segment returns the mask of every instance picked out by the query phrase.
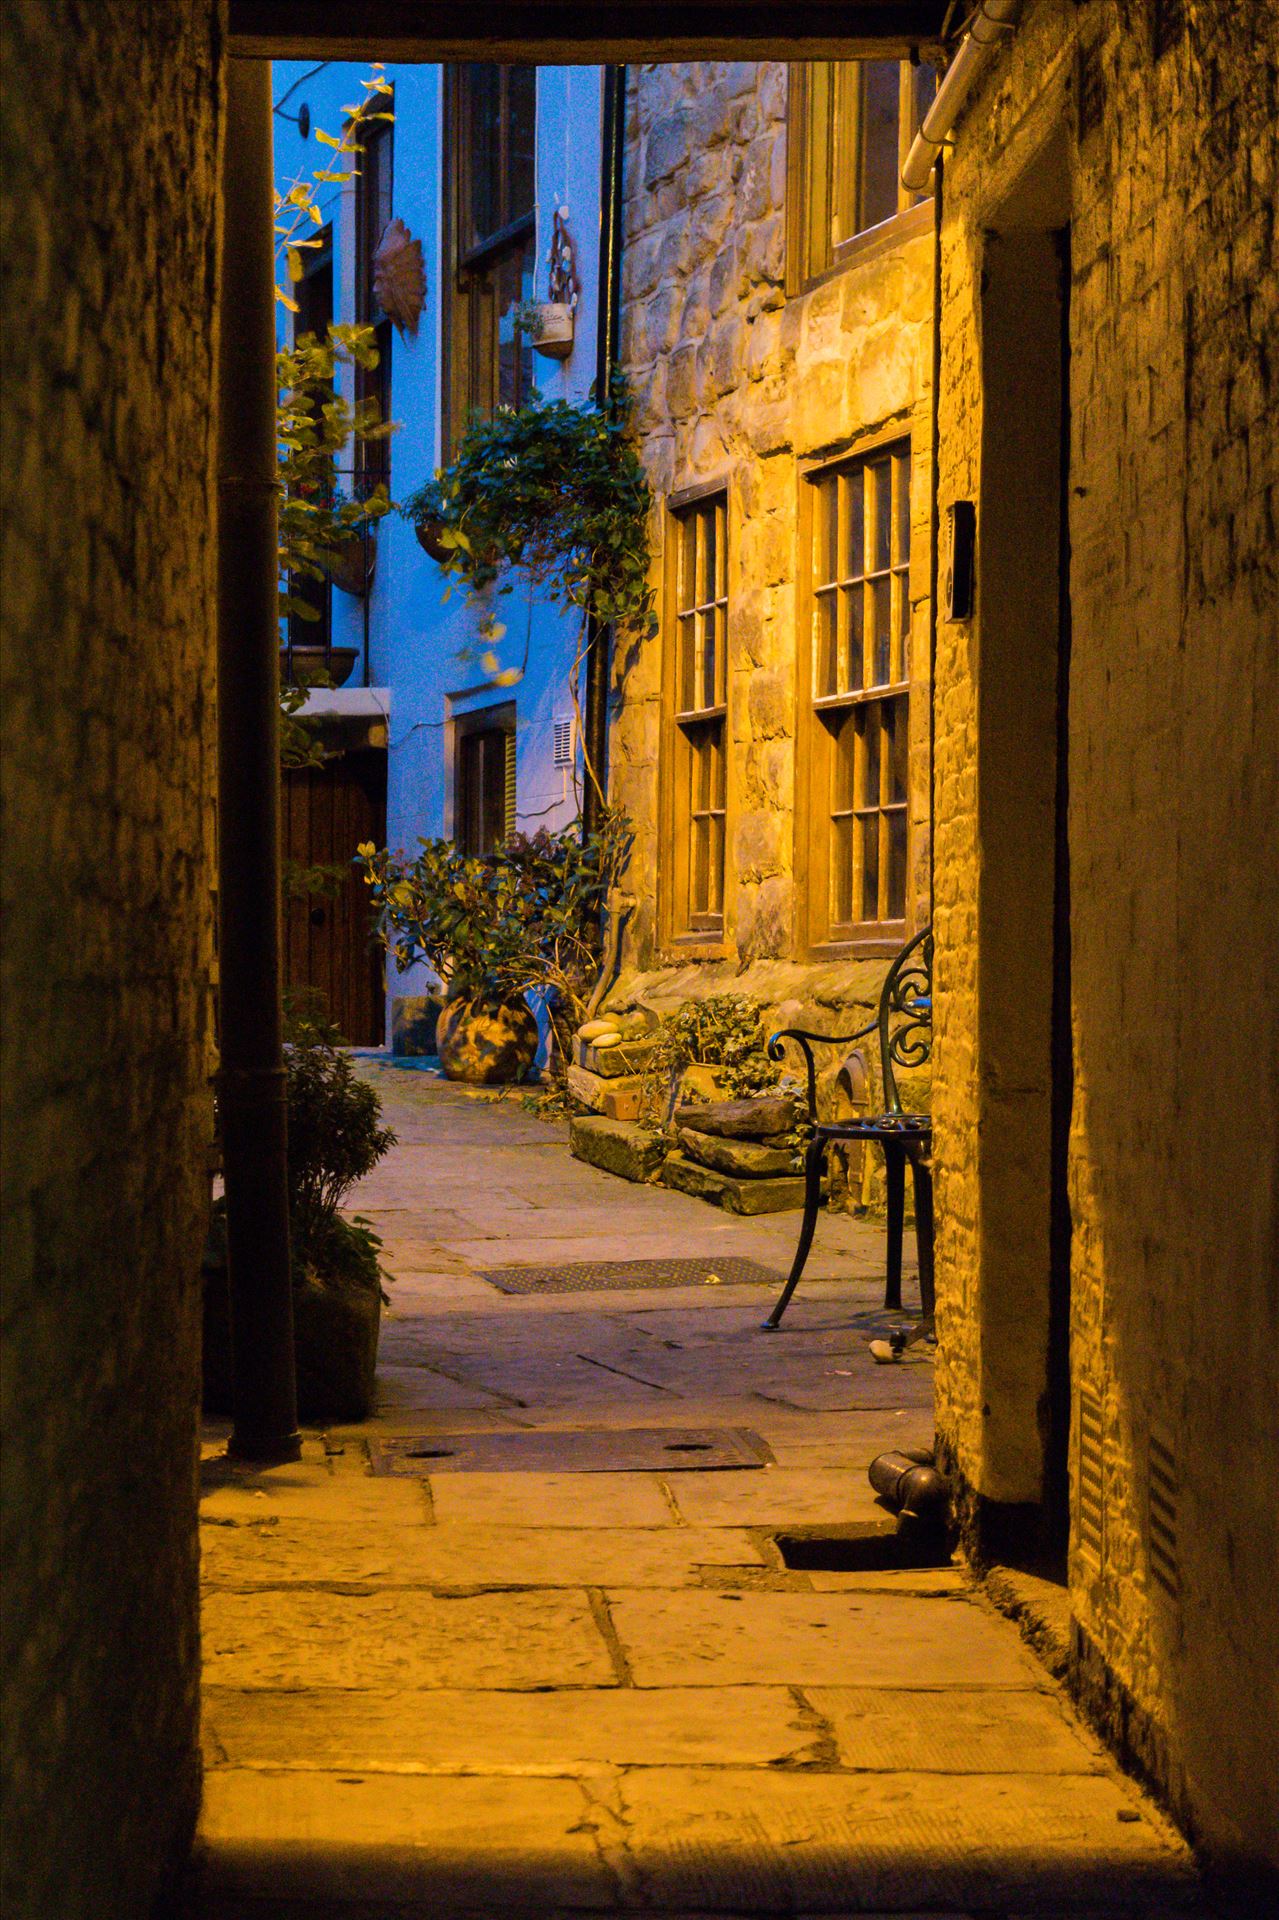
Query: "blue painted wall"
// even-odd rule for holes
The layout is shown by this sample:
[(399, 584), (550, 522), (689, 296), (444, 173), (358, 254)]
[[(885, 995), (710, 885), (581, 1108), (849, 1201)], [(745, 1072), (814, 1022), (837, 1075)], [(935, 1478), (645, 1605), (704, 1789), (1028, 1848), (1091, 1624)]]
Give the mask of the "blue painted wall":
[[(574, 712), (568, 683), (579, 646), (579, 627), (522, 583), (498, 604), (508, 631), (499, 648), (502, 666), (525, 666), (515, 687), (492, 685), (479, 665), (481, 608), (467, 607), (457, 589), (445, 604), (441, 571), (419, 546), (411, 524), (394, 514), (378, 527), (376, 572), (368, 603), (333, 589), (333, 643), (362, 650), (349, 687), (369, 683), (386, 713), (388, 737), (388, 844), (412, 851), (417, 838), (453, 832), (454, 721), (487, 706), (516, 704), (516, 823), (522, 831), (568, 826), (579, 811), (573, 775), (553, 766), (553, 722)], [(428, 479), (441, 460), (441, 330), (444, 317), (441, 190), (443, 70), (439, 66), (387, 64), (384, 75), (395, 85), (393, 211), (422, 242), (427, 278), (427, 299), (416, 338), (393, 337), (391, 415), (401, 424), (391, 448), (391, 496), (402, 500)], [(602, 91), (600, 68), (539, 68), (537, 100), (537, 296), (544, 298), (554, 209), (567, 206), (581, 284), (574, 353), (565, 363), (534, 355), (538, 385), (545, 395), (585, 402), (595, 374)], [(277, 63), (274, 70), (276, 176), (282, 186), (327, 164), (332, 154), (315, 139), (316, 127), (337, 135), (369, 69), (357, 64)], [(318, 204), (333, 230), (335, 318), (353, 319), (354, 259), (354, 188), (321, 187)], [(428, 990), (422, 970), (402, 976), (389, 970), (388, 1019), (392, 998)], [(303, 141), (294, 117), (305, 101), (312, 131)], [(281, 341), (291, 336), (292, 316), (279, 308)], [(368, 672), (362, 658), (367, 616)]]

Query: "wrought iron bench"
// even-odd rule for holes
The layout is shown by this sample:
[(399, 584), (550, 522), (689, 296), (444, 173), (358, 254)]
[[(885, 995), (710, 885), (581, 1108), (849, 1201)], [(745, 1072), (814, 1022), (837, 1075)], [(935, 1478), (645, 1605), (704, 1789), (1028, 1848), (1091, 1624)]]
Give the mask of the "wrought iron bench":
[[(894, 1069), (922, 1066), (931, 1056), (932, 976), (933, 940), (931, 926), (926, 926), (897, 953), (885, 981), (875, 1018), (852, 1035), (832, 1036), (792, 1028), (777, 1032), (767, 1043), (771, 1059), (782, 1060), (785, 1041), (794, 1041), (803, 1052), (806, 1069), (808, 1116), (814, 1130), (805, 1155), (805, 1204), (799, 1240), (789, 1276), (764, 1328), (776, 1329), (800, 1279), (810, 1251), (820, 1202), (824, 1162), (832, 1142), (876, 1141), (884, 1151), (887, 1181), (888, 1240), (885, 1309), (900, 1309), (906, 1162), (910, 1161), (914, 1185), (921, 1306), (926, 1318), (934, 1312), (933, 1209), (930, 1115), (903, 1112)], [(817, 1118), (817, 1076), (813, 1045), (846, 1046), (878, 1031), (885, 1107), (880, 1113), (824, 1123)]]

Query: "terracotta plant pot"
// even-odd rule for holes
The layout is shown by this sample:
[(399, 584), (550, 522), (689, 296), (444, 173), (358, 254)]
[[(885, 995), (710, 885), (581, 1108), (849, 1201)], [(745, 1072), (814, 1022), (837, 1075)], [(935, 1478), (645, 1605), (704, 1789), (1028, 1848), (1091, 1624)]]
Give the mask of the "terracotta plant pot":
[(462, 998), (446, 1001), (439, 1017), (436, 1033), (437, 1052), (446, 1078), (476, 1085), (508, 1084), (525, 1076), (536, 1055), (538, 1040), (537, 1022), (523, 1000), (497, 1007), (485, 1006)]
[(555, 359), (566, 359), (573, 351), (575, 322), (574, 309), (566, 303), (550, 302), (537, 305), (537, 325), (532, 337), (532, 345), (539, 354)]
[(311, 687), (323, 684), (327, 680), (335, 689), (345, 685), (359, 657), (358, 649), (341, 647), (312, 648), (296, 647), (281, 652), (281, 677), (297, 686)]

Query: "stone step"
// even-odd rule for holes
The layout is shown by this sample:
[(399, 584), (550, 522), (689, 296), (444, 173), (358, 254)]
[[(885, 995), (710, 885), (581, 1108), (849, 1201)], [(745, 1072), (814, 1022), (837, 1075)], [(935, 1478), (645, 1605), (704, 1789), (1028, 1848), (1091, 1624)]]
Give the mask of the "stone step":
[(744, 1177), (725, 1174), (699, 1164), (681, 1152), (668, 1153), (661, 1167), (662, 1183), (682, 1192), (707, 1199), (737, 1214), (748, 1215), (800, 1209), (804, 1199), (803, 1177)]
[(655, 1180), (662, 1165), (664, 1148), (659, 1138), (633, 1122), (592, 1115), (572, 1118), (569, 1133), (570, 1150), (575, 1158), (626, 1179), (641, 1183)]

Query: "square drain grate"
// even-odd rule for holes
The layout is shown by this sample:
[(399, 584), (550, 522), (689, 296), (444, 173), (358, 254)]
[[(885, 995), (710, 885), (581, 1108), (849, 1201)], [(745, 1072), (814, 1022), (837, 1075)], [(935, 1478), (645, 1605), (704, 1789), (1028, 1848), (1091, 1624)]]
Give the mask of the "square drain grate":
[(782, 1275), (750, 1259), (713, 1255), (698, 1259), (670, 1259), (581, 1262), (548, 1267), (514, 1266), (482, 1271), (480, 1276), (507, 1294), (524, 1294), (689, 1287), (720, 1283), (780, 1286)]
[(773, 1458), (763, 1438), (747, 1429), (706, 1429), (641, 1428), (635, 1429), (588, 1429), (389, 1436), (367, 1441), (373, 1470), (376, 1475), (417, 1476), (445, 1471), (608, 1472), (656, 1472), (759, 1469)]

